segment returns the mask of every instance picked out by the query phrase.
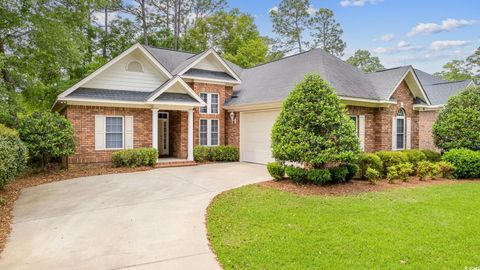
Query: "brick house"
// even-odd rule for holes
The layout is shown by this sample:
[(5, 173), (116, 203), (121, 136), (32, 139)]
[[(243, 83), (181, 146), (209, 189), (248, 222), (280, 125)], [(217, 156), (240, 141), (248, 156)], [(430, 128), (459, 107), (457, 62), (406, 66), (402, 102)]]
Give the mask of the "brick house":
[(446, 82), (434, 76), (408, 66), (394, 68), (371, 73), (365, 73), (319, 48), (248, 69), (243, 69), (223, 59), (213, 49), (197, 54), (160, 49), (136, 44), (58, 96), (53, 109), (62, 113), (74, 126), (77, 145), (76, 154), (68, 158), (69, 165), (110, 162), (113, 151), (143, 147), (153, 147), (159, 150), (159, 157), (170, 157), (193, 161), (193, 146), (198, 145), (212, 146), (223, 145), (234, 145), (240, 147), (240, 160), (264, 164), (271, 160), (270, 143), (270, 129), (279, 113), (282, 101), (307, 73), (319, 73), (336, 91), (341, 100), (346, 104), (348, 113), (355, 122), (362, 149), (369, 152), (385, 149), (392, 150), (416, 148), (434, 148), (431, 130), (437, 114), (450, 96), (470, 85), (472, 81)]

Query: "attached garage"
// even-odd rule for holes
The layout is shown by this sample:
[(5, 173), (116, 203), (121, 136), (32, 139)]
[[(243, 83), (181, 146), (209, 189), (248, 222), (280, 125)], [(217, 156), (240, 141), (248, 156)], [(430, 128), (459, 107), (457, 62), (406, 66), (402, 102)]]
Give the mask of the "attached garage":
[(240, 157), (241, 161), (263, 164), (273, 161), (271, 150), (271, 130), (275, 121), (281, 111), (277, 109), (275, 110), (248, 112), (240, 112)]

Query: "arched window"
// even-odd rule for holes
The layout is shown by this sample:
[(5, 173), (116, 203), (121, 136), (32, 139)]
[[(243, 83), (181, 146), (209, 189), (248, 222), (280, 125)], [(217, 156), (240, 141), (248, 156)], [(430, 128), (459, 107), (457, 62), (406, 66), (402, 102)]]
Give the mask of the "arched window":
[(405, 121), (405, 111), (402, 107), (397, 113), (395, 123), (396, 123), (395, 127), (396, 145), (396, 149), (405, 149), (405, 139), (406, 131), (405, 133), (406, 128)]
[(126, 67), (126, 70), (132, 72), (143, 72), (143, 68), (141, 64), (137, 61), (132, 61), (128, 63)]

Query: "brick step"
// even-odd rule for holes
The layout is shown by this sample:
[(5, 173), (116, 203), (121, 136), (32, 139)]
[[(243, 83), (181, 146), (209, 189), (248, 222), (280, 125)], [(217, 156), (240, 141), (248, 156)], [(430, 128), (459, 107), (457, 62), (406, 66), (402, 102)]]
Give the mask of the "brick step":
[(176, 167), (195, 166), (197, 165), (197, 163), (193, 161), (172, 161), (170, 162), (160, 162), (158, 163), (153, 167), (158, 168), (163, 168)]

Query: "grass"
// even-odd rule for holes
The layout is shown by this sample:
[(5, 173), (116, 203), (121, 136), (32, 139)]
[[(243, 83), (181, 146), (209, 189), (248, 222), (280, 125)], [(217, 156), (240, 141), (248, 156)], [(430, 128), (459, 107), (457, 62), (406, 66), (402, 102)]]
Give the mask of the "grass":
[(386, 192), (370, 193), (355, 196), (329, 197), (295, 195), (281, 191), (254, 186), (243, 187), (220, 195), (209, 208), (207, 227), (212, 246), (225, 269), (479, 269), (480, 265), (480, 183), (468, 183), (391, 190)]

